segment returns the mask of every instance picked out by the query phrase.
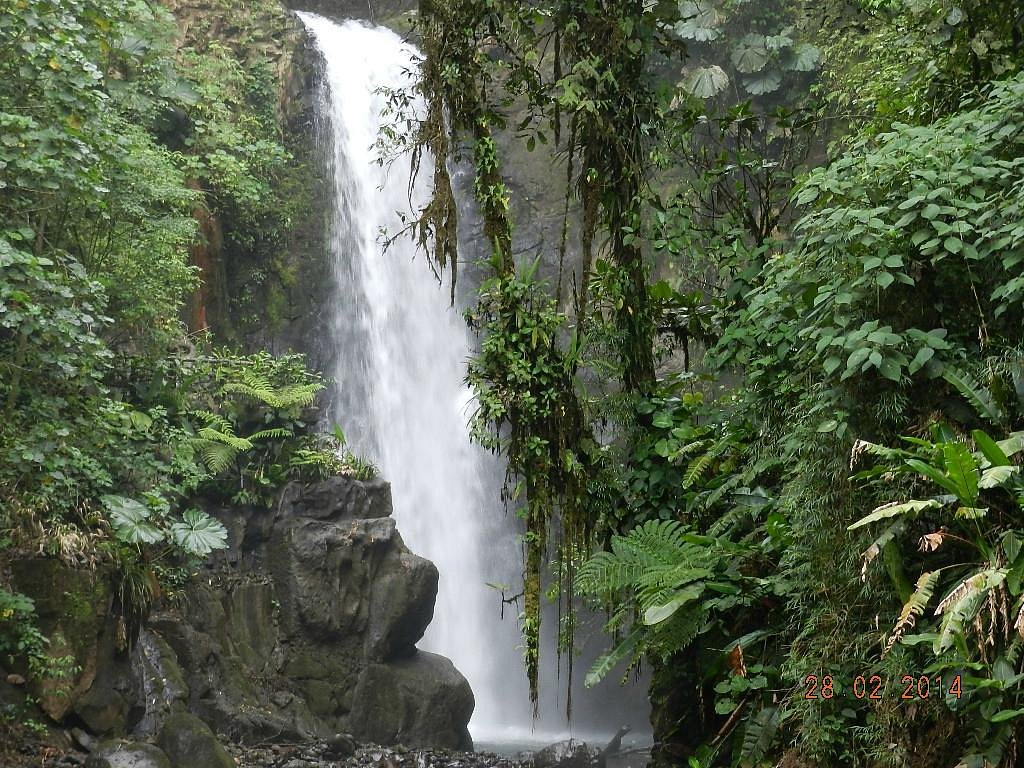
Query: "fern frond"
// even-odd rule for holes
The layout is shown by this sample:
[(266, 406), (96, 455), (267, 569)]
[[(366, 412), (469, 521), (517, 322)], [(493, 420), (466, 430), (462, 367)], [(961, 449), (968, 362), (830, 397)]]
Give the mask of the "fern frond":
[(643, 565), (633, 560), (625, 559), (609, 552), (598, 552), (584, 563), (577, 574), (576, 587), (579, 593), (596, 595), (612, 593), (632, 585), (643, 572)]
[(314, 401), (316, 394), (324, 388), (321, 383), (297, 384), (290, 384), (279, 387), (275, 387), (264, 374), (245, 370), (241, 375), (241, 380), (227, 383), (221, 388), (224, 393), (238, 394), (255, 402), (277, 409), (283, 409), (297, 406), (306, 407)]
[(762, 709), (753, 717), (748, 719), (745, 729), (742, 744), (739, 765), (743, 768), (751, 768), (762, 765), (765, 757), (778, 731), (781, 720), (781, 708), (768, 706)]
[(237, 436), (231, 431), (224, 431), (218, 430), (212, 427), (204, 427), (197, 433), (199, 438), (206, 441), (218, 443), (232, 447), (236, 452), (240, 452), (250, 450), (253, 446), (252, 442), (246, 438)]
[(963, 397), (971, 404), (979, 415), (994, 424), (1001, 424), (1005, 422), (1006, 415), (993, 397), (991, 391), (986, 387), (982, 385), (969, 374), (963, 371), (956, 370), (948, 366), (943, 371), (943, 378), (960, 392)]
[(270, 439), (275, 440), (283, 440), (294, 435), (289, 429), (277, 427), (259, 431), (252, 434), (247, 438), (250, 441), (266, 440)]
[[(700, 503), (705, 509), (709, 509), (719, 502), (726, 494), (745, 483), (745, 477), (739, 473), (735, 473), (730, 476), (716, 488), (700, 499)], [(724, 530), (717, 520), (711, 529), (718, 530)]]
[(686, 610), (678, 611), (670, 620), (649, 628), (654, 630), (655, 641), (658, 646), (671, 652), (685, 648), (696, 638), (705, 622), (707, 614), (703, 608), (696, 604)]
[(197, 438), (192, 441), (194, 449), (198, 450), (206, 467), (215, 474), (222, 472), (230, 466), (238, 454), (238, 450), (226, 443)]
[(940, 574), (939, 570), (922, 573), (915, 586), (915, 590), (904, 605), (883, 651), (883, 656), (888, 653), (907, 631), (913, 628), (917, 620), (923, 613), (932, 597)]
[(616, 665), (626, 658), (631, 658), (631, 667), (643, 633), (642, 626), (638, 625), (625, 638), (606, 653), (598, 657), (588, 672), (585, 678), (585, 687), (592, 687), (606, 677)]

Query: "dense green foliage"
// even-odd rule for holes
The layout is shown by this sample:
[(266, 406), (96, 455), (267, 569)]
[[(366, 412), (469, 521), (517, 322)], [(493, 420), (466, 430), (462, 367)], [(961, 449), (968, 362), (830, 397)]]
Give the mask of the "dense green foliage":
[[(312, 401), (324, 384), (295, 356), (245, 355), (217, 347), (207, 335), (189, 333), (182, 320), (186, 300), (199, 288), (201, 274), (191, 263), (192, 249), (203, 244), (197, 218), (245, 210), (250, 232), (275, 217), (276, 175), (286, 156), (274, 107), (275, 79), (271, 71), (207, 37), (204, 49), (177, 46), (178, 25), (167, 9), (135, 0), (7, 0), (0, 4), (0, 498), (0, 584), (6, 583), (8, 559), (40, 553), (112, 574), (117, 598), (112, 609), (128, 629), (153, 601), (173, 595), (199, 560), (226, 545), (226, 530), (200, 506), (225, 502), (266, 506), (288, 480), (370, 468), (339, 460), (339, 440), (315, 434)], [(21, 657), (30, 676), (61, 673), (61, 660), (47, 659), (45, 639), (33, 625), (33, 601), (0, 585), (0, 663)]]
[[(608, 611), (612, 650), (589, 671), (588, 683), (646, 658), (653, 664), (652, 703), (661, 759), (693, 765), (790, 765), (1011, 766), (1020, 755), (1022, 604), (1020, 446), (1024, 305), (1021, 138), (1024, 134), (1024, 20), (1014, 2), (897, 0), (812, 9), (802, 3), (630, 2), (567, 0), (529, 4), (451, 0), (425, 4), (421, 27), (427, 56), (420, 86), (434, 107), (419, 140), (440, 157), (470, 141), (494, 272), (469, 319), (482, 338), (468, 378), (480, 397), (476, 436), (509, 458), (509, 497), (526, 518), (524, 631), (529, 674), (535, 675), (541, 584), (549, 578), (570, 607), (583, 598)], [(494, 132), (525, 111), (514, 127), (529, 152), (550, 142), (566, 167), (566, 235), (552, 286), (512, 259), (516, 235)], [(442, 170), (419, 230), (440, 269), (454, 263), (450, 181)], [(936, 688), (902, 701), (901, 677)], [(571, 654), (573, 609), (560, 633)], [(562, 310), (567, 275), (573, 276), (571, 308)], [(882, 696), (853, 686), (882, 680)]]

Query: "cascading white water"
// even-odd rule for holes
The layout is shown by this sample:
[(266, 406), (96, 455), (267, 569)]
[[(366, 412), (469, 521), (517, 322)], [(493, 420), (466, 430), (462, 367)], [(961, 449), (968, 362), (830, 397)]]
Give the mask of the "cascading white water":
[(422, 207), (432, 172), (427, 158), (412, 186), (407, 156), (381, 165), (376, 144), (388, 102), (386, 90), (408, 86), (417, 52), (391, 31), (350, 21), (341, 24), (304, 12), (300, 16), (313, 35), (325, 61), (322, 134), (333, 169), (334, 210), (331, 223), (331, 244), (336, 284), (331, 319), (337, 389), (331, 417), (346, 430), (352, 450), (375, 461), (392, 486), (395, 517), (409, 548), (436, 563), (441, 576), (434, 618), (420, 646), (449, 657), (472, 685), (477, 704), (470, 730), (476, 739), (487, 739), (509, 725), (530, 723), (516, 621), (499, 621), (499, 594), (486, 583), (508, 583), (516, 572), (517, 549), (514, 532), (502, 515), (493, 458), (469, 441), (467, 424), (472, 400), (463, 380), (471, 341), (466, 325), (408, 236), (399, 236), (385, 251), (380, 233), (395, 235), (403, 228), (400, 212), (408, 216)]
[[(396, 521), (409, 548), (436, 563), (441, 577), (434, 617), (420, 647), (449, 657), (470, 682), (477, 702), (470, 729), (477, 742), (538, 745), (572, 735), (601, 742), (628, 717), (641, 729), (646, 707), (641, 687), (627, 692), (608, 680), (603, 690), (582, 695), (582, 673), (576, 676), (574, 699), (584, 715), (582, 733), (564, 720), (564, 684), (555, 670), (555, 616), (549, 614), (543, 622), (540, 719), (531, 718), (515, 605), (507, 608), (502, 622), (500, 596), (488, 583), (512, 585), (513, 594), (521, 583), (518, 521), (506, 517), (499, 497), (504, 470), (495, 458), (470, 442), (467, 429), (473, 401), (463, 379), (473, 341), (458, 309), (451, 307), (448, 289), (439, 285), (409, 235), (399, 235), (406, 219), (424, 207), (433, 170), (428, 156), (412, 181), (408, 156), (382, 163), (378, 143), (382, 125), (408, 130), (391, 112), (388, 92), (411, 85), (419, 53), (390, 30), (351, 21), (339, 24), (314, 14), (299, 13), (322, 53), (325, 67), (319, 107), (320, 132), (333, 185), (330, 242), (333, 272), (332, 300), (327, 307), (331, 338), (323, 340), (336, 382), (329, 419), (343, 427), (356, 454), (373, 460), (391, 483)], [(406, 106), (412, 119), (424, 109), (414, 97)], [(476, 218), (471, 206), (459, 207), (465, 221)], [(395, 238), (385, 251), (383, 233)]]

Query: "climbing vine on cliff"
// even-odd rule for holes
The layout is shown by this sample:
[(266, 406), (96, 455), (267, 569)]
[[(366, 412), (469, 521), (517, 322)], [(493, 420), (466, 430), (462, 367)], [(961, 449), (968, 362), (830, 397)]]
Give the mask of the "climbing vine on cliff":
[[(534, 4), (463, 0), (423, 3), (421, 25), (425, 52), (419, 85), (430, 106), (419, 136), (419, 151), (429, 150), (435, 158), (432, 198), (417, 224), (419, 242), (428, 248), (438, 272), (449, 268), (453, 285), (457, 276), (456, 209), (446, 162), (468, 141), (475, 174), (474, 191), (482, 213), (492, 276), (481, 287), (478, 306), (466, 316), (482, 337), (480, 353), (470, 362), (468, 380), (479, 398), (474, 431), (479, 439), (508, 458), (509, 500), (524, 505), (524, 608), (522, 620), (532, 697), (536, 702), (543, 564), (552, 545), (560, 552), (562, 586), (570, 605), (564, 616), (563, 638), (571, 647), (573, 634), (572, 585), (576, 557), (588, 550), (600, 516), (595, 505), (606, 461), (597, 440), (577, 373), (586, 364), (586, 343), (591, 334), (616, 351), (622, 391), (640, 394), (654, 386), (655, 315), (647, 286), (648, 267), (638, 237), (647, 190), (646, 153), (661, 118), (661, 106), (649, 69), (652, 58), (676, 55), (679, 40), (664, 31), (677, 14), (676, 3), (576, 1)], [(572, 316), (559, 307), (563, 278), (561, 267), (555, 299), (537, 276), (537, 264), (519, 263), (513, 257), (513, 224), (495, 133), (508, 130), (506, 111), (513, 99), (521, 102), (525, 116), (517, 127), (529, 151), (550, 142), (566, 161), (565, 212), (578, 211), (583, 267), (572, 286)], [(591, 267), (600, 259), (606, 265), (603, 300), (591, 301)], [(560, 250), (563, 265), (568, 247), (568, 220)]]

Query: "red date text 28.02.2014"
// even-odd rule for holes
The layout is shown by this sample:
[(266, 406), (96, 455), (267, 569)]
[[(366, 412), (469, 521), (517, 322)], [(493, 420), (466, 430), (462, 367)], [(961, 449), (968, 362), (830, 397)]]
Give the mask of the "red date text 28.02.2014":
[(858, 699), (878, 700), (895, 697), (905, 700), (917, 700), (932, 697), (940, 698), (951, 697), (960, 698), (962, 694), (962, 682), (959, 674), (945, 678), (941, 676), (913, 675), (902, 675), (898, 682), (894, 679), (890, 681), (880, 675), (858, 675), (850, 681), (843, 681), (832, 675), (819, 676), (814, 674), (805, 676), (804, 685), (804, 698), (809, 700), (830, 699), (837, 697), (852, 697)]

